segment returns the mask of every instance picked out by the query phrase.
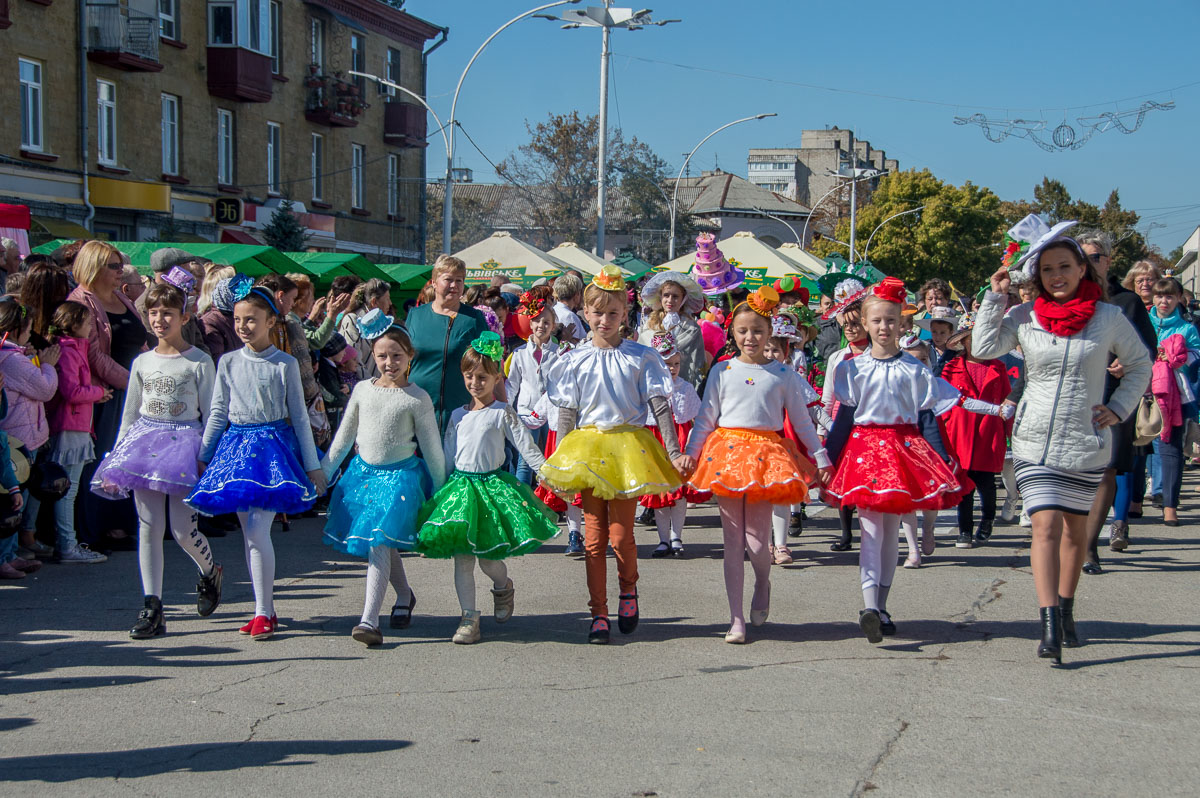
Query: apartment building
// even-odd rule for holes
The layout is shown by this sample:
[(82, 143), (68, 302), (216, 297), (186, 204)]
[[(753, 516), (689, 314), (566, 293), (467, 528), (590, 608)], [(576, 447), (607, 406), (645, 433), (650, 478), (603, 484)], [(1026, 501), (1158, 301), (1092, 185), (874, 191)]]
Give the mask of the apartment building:
[(422, 261), (424, 244), (426, 114), (403, 94), (347, 73), (353, 70), (380, 75), (423, 97), (428, 56), (446, 37), (447, 29), (417, 18), (383, 0), (43, 0), (0, 0), (0, 75), (0, 108), (0, 201), (30, 205), (36, 235), (83, 236), (85, 228), (114, 240), (142, 240), (163, 235), (178, 240), (255, 242), (277, 205), (289, 199), (314, 248), (359, 253), (391, 261)]
[[(841, 167), (864, 169), (876, 169), (882, 172), (899, 171), (898, 160), (887, 158), (885, 152), (871, 146), (870, 142), (854, 138), (852, 131), (835, 127), (829, 129), (802, 130), (800, 148), (750, 148), (748, 155), (748, 179), (756, 185), (783, 195), (804, 205), (812, 207), (833, 187), (837, 178), (830, 176), (828, 172), (836, 172)], [(872, 190), (875, 183), (867, 183)]]

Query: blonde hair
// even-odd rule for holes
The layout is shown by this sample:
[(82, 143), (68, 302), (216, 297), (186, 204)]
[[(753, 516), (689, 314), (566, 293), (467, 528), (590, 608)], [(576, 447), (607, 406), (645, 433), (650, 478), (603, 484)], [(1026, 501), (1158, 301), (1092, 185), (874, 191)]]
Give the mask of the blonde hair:
[(103, 269), (107, 268), (108, 260), (115, 254), (125, 264), (125, 259), (121, 252), (107, 242), (96, 240), (90, 240), (80, 248), (73, 261), (72, 271), (76, 283), (90, 291), (91, 286)]
[(880, 303), (886, 303), (895, 307), (898, 316), (900, 315), (902, 307), (899, 303), (894, 302), (878, 296), (871, 291), (863, 300), (859, 306), (860, 318), (864, 318), (869, 308)]
[(210, 264), (207, 268), (201, 286), (197, 302), (197, 313), (205, 313), (212, 305), (212, 294), (221, 280), (233, 277), (236, 273), (235, 267), (226, 265)]
[(621, 290), (606, 290), (593, 283), (589, 283), (583, 290), (583, 306), (594, 310), (605, 306), (610, 297), (619, 298), (622, 304), (628, 306), (629, 298), (623, 281)]
[(1152, 274), (1157, 282), (1162, 276), (1160, 270), (1151, 262), (1146, 260), (1142, 260), (1135, 263), (1128, 271), (1122, 282), (1123, 287), (1136, 293), (1135, 283), (1137, 278), (1146, 274)]
[(647, 324), (648, 328), (654, 330), (662, 330), (662, 320), (665, 315), (665, 312), (662, 306), (661, 295), (662, 289), (669, 285), (673, 285), (679, 288), (684, 297), (684, 301), (680, 311), (680, 316), (686, 316), (690, 318), (691, 314), (687, 311), (686, 307), (688, 295), (686, 287), (679, 283), (673, 280), (665, 280), (659, 288), (659, 295), (654, 298), (654, 307), (648, 319)]
[(289, 273), (284, 275), (293, 282), (297, 289), (298, 293), (297, 300), (301, 299), (307, 296), (315, 296), (313, 283), (308, 276), (300, 273)]
[(446, 254), (442, 254), (436, 259), (431, 272), (431, 281), (435, 280), (443, 274), (451, 272), (466, 274), (466, 265), (464, 261), (456, 257)]

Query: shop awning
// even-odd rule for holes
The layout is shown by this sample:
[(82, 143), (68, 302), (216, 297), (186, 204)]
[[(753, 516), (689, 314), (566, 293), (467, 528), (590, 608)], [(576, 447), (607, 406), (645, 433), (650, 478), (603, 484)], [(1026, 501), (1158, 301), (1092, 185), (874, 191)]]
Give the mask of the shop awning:
[(256, 246), (263, 246), (263, 243), (256, 239), (248, 233), (241, 230), (230, 228), (223, 228), (221, 234), (221, 243), (238, 244)]
[(30, 229), (31, 214), (29, 208), (23, 205), (0, 203), (0, 228), (13, 228), (26, 230)]
[[(32, 216), (31, 219), (32, 223), (57, 239), (66, 239), (65, 243), (82, 239), (91, 239), (104, 237), (95, 235), (82, 226), (68, 220), (45, 217)], [(37, 251), (42, 251), (40, 246)]]
[[(130, 262), (143, 274), (150, 275), (150, 257), (155, 250), (170, 247), (178, 248), (214, 263), (231, 265), (239, 272), (256, 277), (274, 273), (300, 272), (312, 275), (310, 271), (273, 248), (261, 245), (253, 246), (238, 244), (198, 244), (186, 242), (109, 242), (115, 247), (130, 258)], [(34, 251), (49, 254), (64, 244), (71, 243), (71, 239), (59, 239), (37, 247)]]

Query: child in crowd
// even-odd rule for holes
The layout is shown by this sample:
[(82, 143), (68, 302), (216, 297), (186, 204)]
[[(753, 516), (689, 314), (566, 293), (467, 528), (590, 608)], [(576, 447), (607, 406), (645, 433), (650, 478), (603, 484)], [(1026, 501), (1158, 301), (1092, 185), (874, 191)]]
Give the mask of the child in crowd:
[[(370, 647), (383, 644), (379, 615), (389, 581), (398, 596), (390, 618), (392, 629), (409, 627), (416, 597), (408, 583), (401, 552), (413, 550), (417, 541), (417, 518), (422, 504), (445, 480), (445, 462), (433, 405), (428, 393), (407, 381), (407, 371), (415, 352), (406, 332), (393, 324), (394, 319), (375, 308), (356, 320), (362, 339), (371, 342), (373, 360), (381, 376), (356, 383), (340, 426), (322, 465), (327, 481), (332, 478), (351, 449), (357, 445), (357, 454), (332, 492), (323, 541), (340, 551), (369, 559), (363, 615), (352, 631), (352, 638)], [(416, 456), (417, 445), (425, 458)]]
[(559, 533), (553, 514), (534, 496), (532, 490), (503, 469), (505, 440), (510, 440), (536, 473), (545, 461), (513, 408), (495, 398), (495, 389), (502, 377), (503, 343), (500, 335), (490, 331), (482, 333), (464, 353), (460, 365), (471, 403), (452, 411), (444, 443), (445, 460), (455, 466), (444, 486), (420, 509), (418, 551), (430, 558), (454, 558), (455, 586), (463, 616), (452, 640), (456, 644), (471, 644), (480, 640), (480, 613), (476, 606), (475, 565), (493, 581), (494, 618), (498, 624), (508, 621), (514, 611), (515, 589), (503, 559), (526, 554)]
[(1180, 306), (1183, 290), (1178, 280), (1170, 277), (1158, 280), (1152, 288), (1153, 304), (1149, 314), (1158, 338), (1158, 355), (1153, 367), (1150, 388), (1160, 408), (1164, 424), (1158, 440), (1160, 462), (1162, 470), (1162, 505), (1164, 525), (1174, 527), (1179, 525), (1178, 510), (1182, 480), (1184, 436), (1188, 420), (1196, 417), (1196, 398), (1187, 376), (1187, 366), (1200, 357), (1200, 334), (1191, 322), (1183, 318)]
[(238, 631), (260, 641), (272, 637), (278, 623), (273, 602), (275, 559), (270, 529), (276, 513), (298, 514), (309, 509), (326, 485), (308, 420), (296, 358), (273, 347), (270, 336), (280, 317), (274, 298), (267, 289), (253, 286), (253, 278), (238, 274), (233, 283), (235, 331), (245, 346), (221, 359), (217, 371), (211, 409), (206, 422), (199, 459), (206, 467), (186, 503), (207, 516), (236, 512), (244, 533), (246, 559), (255, 595), (255, 616)]
[[(606, 551), (610, 540), (616, 556), (620, 589), (618, 628), (627, 635), (635, 630), (639, 617), (637, 553), (633, 533), (635, 502), (641, 495), (671, 492), (681, 486), (677, 470), (690, 470), (691, 463), (680, 451), (669, 404), (674, 382), (660, 356), (650, 348), (622, 338), (621, 331), (628, 314), (629, 296), (619, 268), (606, 265), (583, 292), (584, 312), (593, 334), (590, 342), (561, 357), (550, 375), (550, 400), (559, 408), (558, 447), (542, 468), (543, 482), (562, 496), (580, 492), (585, 521), (587, 578), (592, 618), (588, 641), (597, 644), (609, 643)], [(648, 408), (653, 412), (667, 451), (642, 425)]]
[[(935, 530), (938, 510), (923, 510), (921, 514), (921, 526), (922, 538), (919, 546), (916, 539), (917, 523), (917, 512), (907, 514), (903, 517), (901, 527), (907, 543), (907, 555), (903, 567), (912, 569), (921, 568), (922, 557), (932, 555), (936, 547)], [(929, 354), (930, 350), (929, 344), (921, 339), (916, 331), (912, 331), (901, 337), (900, 346), (904, 353), (911, 355), (922, 363), (926, 368), (930, 368)]]
[(935, 375), (939, 375), (944, 362), (954, 355), (954, 351), (948, 347), (949, 338), (956, 332), (958, 325), (958, 316), (954, 309), (946, 306), (935, 306), (929, 310), (928, 314), (925, 318), (916, 320), (915, 324), (928, 332), (930, 349), (929, 355), (931, 368)]
[[(201, 418), (208, 416), (216, 373), (210, 356), (184, 341), (183, 330), (188, 317), (186, 295), (174, 286), (165, 283), (153, 285), (146, 293), (146, 317), (157, 342), (155, 348), (139, 355), (132, 363), (120, 429), (114, 449), (104, 457), (92, 480), (91, 491), (108, 498), (126, 498), (132, 492), (139, 523), (139, 564), (145, 604), (129, 634), (132, 639), (147, 639), (166, 633), (161, 600), (164, 562), (163, 540), (169, 517), (171, 535), (198, 567), (197, 612), (203, 617), (213, 614), (221, 600), (223, 568), (215, 562), (207, 538), (197, 530), (197, 516), (183, 500), (199, 479), (197, 465), (201, 442)], [(99, 387), (84, 385), (75, 390), (77, 397), (104, 393)], [(76, 328), (74, 337), (86, 354), (86, 331)], [(91, 324), (85, 308), (79, 304), (80, 323)], [(64, 371), (60, 384), (78, 381)], [(79, 372), (87, 373), (86, 358), (81, 358)], [(55, 327), (59, 326), (62, 307), (55, 314)], [(61, 366), (70, 350), (64, 347)]]
[[(566, 556), (581, 558), (585, 556), (582, 531), (582, 499), (577, 493), (568, 504), (543, 483), (539, 483), (535, 489), (535, 495), (553, 512), (565, 515), (568, 534), (568, 541), (564, 552)], [(527, 426), (531, 423), (539, 422), (546, 427), (546, 438), (543, 450), (544, 457), (548, 457), (557, 449), (558, 408), (551, 402), (548, 393), (540, 398), (534, 408), (533, 414), (526, 422)], [(565, 354), (575, 347), (565, 342), (560, 347), (560, 355)]]
[(756, 577), (750, 613), (751, 625), (760, 626), (768, 619), (770, 600), (770, 541), (772, 504), (790, 505), (807, 499), (806, 481), (795, 444), (778, 434), (787, 420), (826, 478), (831, 466), (806, 407), (803, 377), (787, 365), (768, 359), (765, 349), (772, 333), (771, 317), (779, 296), (772, 287), (763, 286), (730, 311), (730, 331), (740, 355), (714, 367), (708, 378), (701, 409), (687, 446), (687, 455), (698, 463), (688, 482), (694, 489), (711, 491), (717, 496), (724, 536), (724, 575), (732, 622), (724, 641), (739, 644), (747, 640), (744, 613), (744, 561), (747, 550)]
[[(559, 354), (559, 344), (551, 337), (557, 322), (553, 307), (552, 291), (548, 286), (535, 286), (523, 294), (517, 307), (515, 322), (518, 335), (526, 339), (526, 343), (516, 348), (511, 356), (506, 385), (506, 393), (519, 418), (530, 428), (536, 446), (543, 446), (546, 438), (544, 420), (537, 417), (534, 408), (547, 391), (547, 376)], [(524, 484), (532, 484), (533, 470), (523, 458), (518, 458), (515, 477)]]

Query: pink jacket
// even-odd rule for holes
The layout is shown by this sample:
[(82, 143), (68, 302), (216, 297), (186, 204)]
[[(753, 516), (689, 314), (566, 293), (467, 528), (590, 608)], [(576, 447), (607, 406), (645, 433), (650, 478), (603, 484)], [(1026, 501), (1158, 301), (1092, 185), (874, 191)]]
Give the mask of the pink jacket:
[(88, 352), (90, 343), (88, 339), (63, 336), (57, 342), (61, 349), (61, 355), (56, 367), (58, 375), (58, 392), (55, 398), (47, 407), (50, 423), (50, 430), (54, 434), (64, 431), (93, 432), (93, 405), (103, 397), (105, 388), (92, 383)]
[(22, 347), (6, 341), (0, 348), (0, 372), (5, 378), (4, 388), (9, 404), (8, 414), (0, 423), (0, 428), (13, 437), (17, 438), (31, 451), (47, 442), (50, 432), (44, 404), (54, 397), (58, 384), (58, 378), (54, 366), (45, 365), (37, 366), (25, 355)]
[[(89, 337), (90, 345), (88, 357), (96, 383), (116, 389), (123, 390), (128, 386), (129, 371), (111, 358), (111, 328), (107, 314), (96, 295), (81, 286), (77, 286), (69, 295), (68, 299), (86, 305), (91, 313), (93, 321), (93, 329)], [(139, 314), (132, 301), (119, 291), (113, 295), (134, 314)]]
[(1188, 354), (1186, 343), (1182, 335), (1173, 333), (1159, 342), (1159, 355), (1152, 368), (1151, 390), (1160, 408), (1163, 419), (1162, 431), (1159, 439), (1165, 442), (1170, 440), (1172, 429), (1183, 425), (1181, 396), (1175, 377), (1175, 369), (1186, 365)]

